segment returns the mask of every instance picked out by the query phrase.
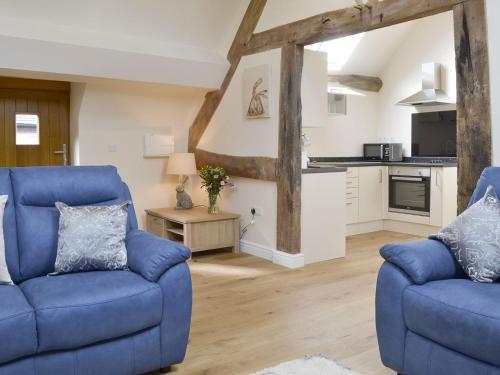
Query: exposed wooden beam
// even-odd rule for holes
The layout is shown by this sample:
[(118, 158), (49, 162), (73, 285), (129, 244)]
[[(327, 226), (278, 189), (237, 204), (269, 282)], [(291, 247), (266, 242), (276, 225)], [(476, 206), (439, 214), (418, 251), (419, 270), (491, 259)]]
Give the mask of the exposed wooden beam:
[(329, 82), (336, 82), (348, 87), (355, 89), (374, 92), (379, 92), (383, 85), (383, 83), (381, 79), (377, 77), (373, 77), (360, 75), (329, 75)]
[(291, 44), (282, 48), (281, 65), (280, 97), (279, 106), (280, 111), (279, 124), (279, 136), (277, 182), (277, 249), (289, 253), (299, 253), (301, 249), (301, 180), (302, 176), (301, 163), (301, 78), (302, 74), (304, 50), (303, 46)]
[(251, 38), (252, 34), (263, 11), (267, 0), (251, 0), (228, 54), (228, 59), (230, 63), (229, 69), (222, 84), (220, 89), (207, 93), (204, 101), (194, 121), (189, 130), (188, 147), (189, 152), (194, 152), (220, 103), (227, 89), (238, 66), (244, 51), (244, 47), (247, 41)]
[(489, 69), (485, 5), (484, 0), (468, 0), (467, 2), (457, 5), (454, 9), (456, 59), (457, 79), (457, 143), (458, 165), (458, 211), (462, 212), (466, 208), (477, 181), (483, 169), (491, 165), (491, 149), (492, 145), (491, 132), (491, 121), (489, 81)]
[(240, 59), (246, 44), (251, 38), (259, 20), (265, 7), (267, 0), (252, 0), (248, 7), (231, 46), (227, 56), (228, 61), (232, 64)]
[(214, 153), (200, 149), (196, 149), (194, 152), (198, 169), (199, 168), (204, 165), (208, 165), (221, 166), (232, 176), (249, 178), (270, 181), (276, 181), (277, 169), (277, 159), (266, 157), (248, 157), (234, 156)]
[(282, 47), (288, 44), (295, 44), (306, 45), (389, 26), (451, 10), (454, 6), (468, 0), (386, 0), (378, 3), (370, 9), (363, 8), (359, 9), (353, 7), (327, 12), (254, 34), (247, 44), (244, 53), (247, 55)]

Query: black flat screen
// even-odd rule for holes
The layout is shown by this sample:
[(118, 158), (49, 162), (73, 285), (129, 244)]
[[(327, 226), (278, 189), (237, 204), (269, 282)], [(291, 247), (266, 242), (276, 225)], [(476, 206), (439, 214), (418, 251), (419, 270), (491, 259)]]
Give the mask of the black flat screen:
[(456, 111), (443, 111), (441, 112), (418, 113), (412, 114), (412, 156), (417, 157), (456, 157)]

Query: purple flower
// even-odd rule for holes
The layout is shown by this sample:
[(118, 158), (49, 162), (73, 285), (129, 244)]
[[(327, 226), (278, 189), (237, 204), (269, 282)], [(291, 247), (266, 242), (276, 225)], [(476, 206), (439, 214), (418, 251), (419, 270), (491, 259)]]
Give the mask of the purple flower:
[(224, 186), (225, 184), (224, 180), (223, 182), (222, 180), (220, 183), (221, 186)]

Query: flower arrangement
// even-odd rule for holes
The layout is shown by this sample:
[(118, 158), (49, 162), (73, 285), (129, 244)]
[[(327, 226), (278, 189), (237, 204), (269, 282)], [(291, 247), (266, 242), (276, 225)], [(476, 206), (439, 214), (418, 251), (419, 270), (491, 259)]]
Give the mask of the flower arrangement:
[(220, 167), (214, 167), (209, 165), (205, 165), (200, 168), (199, 175), (202, 181), (200, 186), (205, 189), (209, 196), (209, 203), (208, 212), (212, 214), (217, 213), (216, 201), (221, 192), (224, 188), (234, 186), (234, 185), (230, 180), (230, 178), (224, 168)]

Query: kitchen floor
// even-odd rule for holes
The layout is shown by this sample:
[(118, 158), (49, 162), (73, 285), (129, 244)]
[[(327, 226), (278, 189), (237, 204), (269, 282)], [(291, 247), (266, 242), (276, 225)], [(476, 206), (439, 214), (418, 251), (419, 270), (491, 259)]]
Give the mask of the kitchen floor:
[(348, 237), (346, 258), (313, 264), (299, 270), (286, 269), (259, 258), (244, 254), (223, 253), (195, 256), (190, 263), (193, 278), (194, 298), (192, 327), (188, 352), (184, 363), (172, 368), (172, 373), (185, 374), (246, 374), (310, 354), (324, 354), (365, 375), (374, 374), (395, 374), (382, 365), (379, 358), (374, 319), (374, 302), (376, 275), (382, 261), (378, 251), (382, 244), (420, 239), (413, 236), (390, 232), (377, 232)]

